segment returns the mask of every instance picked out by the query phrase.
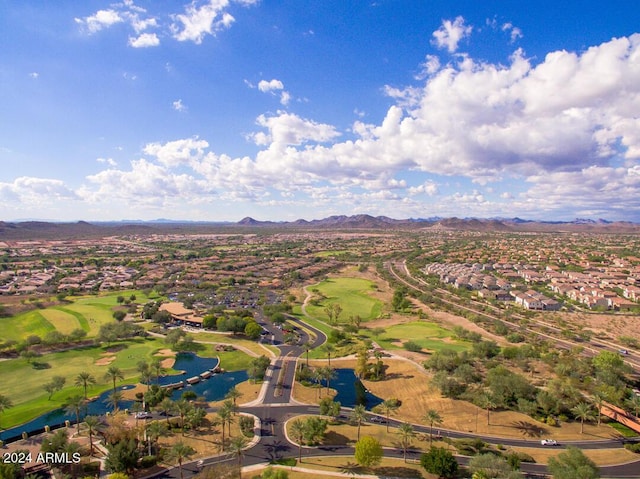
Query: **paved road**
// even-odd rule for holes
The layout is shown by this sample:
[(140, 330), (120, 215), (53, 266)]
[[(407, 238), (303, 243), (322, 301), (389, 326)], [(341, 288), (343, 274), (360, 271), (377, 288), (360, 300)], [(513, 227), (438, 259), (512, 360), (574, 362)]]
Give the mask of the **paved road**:
[[(244, 452), (241, 463), (245, 466), (266, 463), (270, 461), (298, 455), (298, 446), (289, 442), (284, 430), (284, 424), (293, 417), (305, 414), (319, 414), (319, 408), (315, 406), (295, 404), (291, 400), (291, 389), (294, 383), (296, 359), (304, 353), (302, 345), (308, 342), (315, 348), (326, 342), (326, 334), (304, 323), (304, 330), (298, 319), (289, 318), (297, 325), (300, 341), (295, 345), (284, 345), (284, 333), (270, 322), (261, 319), (260, 323), (270, 333), (264, 336), (280, 349), (281, 353), (272, 363), (267, 374), (268, 378), (265, 388), (264, 397), (259, 405), (240, 407), (240, 411), (251, 414), (259, 418), (261, 423), (259, 442)], [(441, 435), (453, 438), (472, 437), (479, 438), (489, 443), (498, 443), (508, 446), (533, 447), (542, 447), (539, 438), (523, 439), (498, 438), (440, 429)], [(601, 476), (606, 477), (614, 477), (619, 479), (640, 478), (640, 461), (617, 466), (606, 466), (601, 468)], [(303, 447), (303, 467), (304, 457), (321, 456), (348, 456), (353, 459), (354, 449), (348, 446), (333, 446), (329, 447)], [(620, 447), (622, 440), (611, 439), (599, 441), (570, 441), (562, 443), (557, 447), (562, 448), (573, 445), (582, 449), (595, 449)], [(528, 474), (543, 476), (546, 472), (546, 466), (539, 464), (523, 464), (520, 468)], [(195, 461), (183, 466), (183, 476), (188, 479), (195, 475), (199, 470)], [(237, 460), (232, 454), (210, 458), (204, 461), (204, 465)], [(175, 468), (163, 472), (155, 477), (166, 479), (175, 479), (180, 477), (179, 469)], [(402, 450), (387, 448), (384, 456), (393, 457), (403, 457)], [(407, 455), (408, 459), (418, 460), (421, 452), (417, 451), (408, 451)], [(420, 425), (415, 425), (415, 431), (427, 434), (430, 428)], [(467, 457), (457, 457), (458, 461), (464, 465), (469, 461)], [(347, 419), (349, 410), (343, 407), (343, 418)], [(397, 426), (401, 422), (391, 419), (390, 426)], [(311, 330), (316, 337), (310, 337), (306, 330)]]

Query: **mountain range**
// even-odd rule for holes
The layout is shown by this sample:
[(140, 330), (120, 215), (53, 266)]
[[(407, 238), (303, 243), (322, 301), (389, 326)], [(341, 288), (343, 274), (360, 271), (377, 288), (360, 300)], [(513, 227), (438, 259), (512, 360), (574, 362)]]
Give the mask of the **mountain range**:
[(318, 229), (361, 230), (442, 230), (498, 232), (584, 232), (640, 234), (640, 224), (627, 222), (615, 222), (604, 220), (578, 219), (571, 221), (536, 221), (517, 218), (442, 218), (438, 217), (424, 218), (395, 219), (384, 216), (374, 216), (363, 214), (350, 216), (342, 215), (331, 216), (323, 219), (309, 220), (300, 219), (288, 222), (261, 221), (248, 217), (236, 222), (202, 222), (159, 219), (152, 221), (126, 220), (117, 222), (85, 222), (64, 223), (40, 221), (0, 222), (0, 240), (57, 239), (121, 235), (208, 233), (224, 231), (239, 232), (254, 229), (314, 230)]

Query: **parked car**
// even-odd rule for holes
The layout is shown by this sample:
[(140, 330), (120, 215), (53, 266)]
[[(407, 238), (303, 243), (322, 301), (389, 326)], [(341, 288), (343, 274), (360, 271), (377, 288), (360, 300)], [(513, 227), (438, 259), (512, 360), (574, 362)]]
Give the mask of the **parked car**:
[(541, 441), (541, 445), (546, 446), (557, 446), (558, 444), (559, 443), (555, 440), (551, 439), (544, 439), (542, 440)]
[(135, 414), (135, 418), (138, 419), (145, 419), (153, 417), (151, 416), (153, 415), (149, 412), (143, 411)]

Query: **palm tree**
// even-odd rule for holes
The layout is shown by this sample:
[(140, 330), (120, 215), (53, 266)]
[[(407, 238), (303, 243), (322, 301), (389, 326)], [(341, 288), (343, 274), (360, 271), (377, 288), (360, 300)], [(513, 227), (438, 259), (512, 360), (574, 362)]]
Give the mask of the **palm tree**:
[(604, 397), (599, 393), (595, 393), (592, 398), (592, 402), (596, 410), (597, 414), (597, 425), (600, 426), (601, 422), (601, 415), (602, 417), (601, 411), (605, 401)]
[(176, 442), (171, 448), (169, 452), (169, 456), (174, 460), (178, 462), (180, 474), (180, 478), (184, 479), (182, 466), (184, 461), (192, 457), (196, 452), (193, 448), (186, 444), (182, 442)]
[(415, 437), (415, 433), (414, 429), (412, 425), (408, 423), (403, 423), (399, 426), (397, 434), (400, 436), (403, 449), (403, 458), (406, 463), (406, 453), (407, 449), (411, 444), (412, 439)]
[(497, 405), (491, 394), (485, 391), (479, 398), (480, 402), (480, 407), (486, 409), (487, 413), (487, 425), (490, 426), (490, 410), (498, 406)]
[(296, 419), (291, 423), (290, 430), (291, 434), (292, 434), (295, 441), (298, 445), (299, 451), (299, 456), (298, 460), (301, 464), (302, 460), (302, 443), (304, 439), (306, 433), (306, 429), (305, 424), (302, 419)]
[[(224, 405), (216, 412), (220, 420), (222, 428), (222, 442), (221, 451), (224, 451), (225, 443), (225, 427), (226, 423), (232, 419), (232, 410)], [(230, 434), (230, 428), (229, 431)]]
[(425, 414), (424, 419), (429, 423), (430, 427), (430, 445), (432, 444), (433, 430), (433, 424), (440, 424), (444, 421), (441, 416), (437, 411), (433, 409), (429, 409)]
[(326, 381), (327, 385), (327, 393), (329, 393), (330, 385), (331, 380), (336, 378), (336, 373), (334, 369), (330, 367), (321, 367), (320, 370), (323, 379)]
[(581, 428), (580, 433), (583, 434), (584, 432), (584, 420), (588, 421), (593, 420), (592, 408), (590, 404), (583, 402), (581, 402), (574, 406), (571, 410), (575, 417), (581, 421)]
[(325, 343), (323, 346), (323, 350), (327, 353), (328, 362), (328, 366), (330, 369), (331, 365), (331, 352), (335, 350), (335, 347), (330, 343)]
[(180, 422), (182, 435), (184, 436), (184, 431), (185, 417), (189, 411), (193, 407), (187, 400), (181, 399), (174, 403), (177, 411), (180, 417)]
[(321, 382), (323, 378), (321, 368), (314, 368), (312, 371), (312, 379), (316, 382), (318, 386), (317, 391), (317, 399), (321, 398), (322, 386)]
[(225, 399), (232, 399), (234, 408), (236, 407), (236, 400), (243, 396), (243, 395), (235, 386), (230, 389), (229, 390), (225, 396)]
[(117, 379), (124, 380), (124, 375), (122, 371), (116, 366), (111, 365), (108, 369), (104, 376), (106, 380), (112, 380), (114, 394), (116, 391), (116, 383)]
[(312, 344), (309, 342), (305, 342), (302, 346), (303, 349), (306, 355), (306, 367), (308, 370), (309, 366), (309, 353), (312, 348)]
[(357, 440), (360, 441), (360, 429), (362, 424), (366, 419), (366, 409), (364, 405), (356, 405), (352, 413), (351, 418), (357, 425)]
[(93, 455), (93, 435), (98, 429), (101, 423), (99, 417), (95, 416), (87, 416), (84, 418), (84, 422), (87, 427), (87, 431), (89, 436), (90, 450), (90, 456)]
[(120, 391), (115, 390), (110, 393), (105, 401), (105, 403), (111, 406), (112, 406), (113, 412), (115, 413), (118, 411), (119, 403), (123, 398), (123, 395), (121, 391)]
[(399, 405), (397, 399), (387, 399), (377, 406), (375, 407), (386, 416), (386, 429), (389, 433), (389, 423), (390, 415), (394, 413), (399, 409)]
[(151, 369), (148, 362), (143, 360), (138, 363), (137, 368), (140, 375), (140, 382), (147, 385), (147, 391), (149, 391), (151, 386), (152, 374)]
[(175, 411), (176, 406), (175, 405), (175, 401), (168, 397), (165, 397), (158, 406), (158, 409), (165, 414), (166, 418), (166, 423), (169, 424), (169, 420), (170, 414), (174, 411)]
[(159, 383), (159, 377), (165, 374), (166, 370), (167, 369), (162, 366), (162, 361), (158, 358), (154, 358), (151, 363), (150, 365), (150, 369), (154, 374), (156, 378), (156, 383)]
[(2, 394), (0, 394), (0, 413), (4, 412), (7, 409), (13, 406), (13, 404), (11, 400), (6, 396)]
[(152, 456), (151, 447), (152, 443), (156, 444), (160, 436), (166, 435), (168, 431), (166, 423), (159, 421), (154, 421), (147, 425), (146, 432), (149, 452), (149, 456)]
[(634, 393), (633, 394), (626, 402), (626, 404), (629, 408), (634, 410), (634, 415), (637, 417), (640, 410), (640, 396)]
[(67, 401), (64, 406), (65, 406), (65, 412), (68, 414), (75, 414), (76, 416), (77, 433), (79, 433), (80, 427), (80, 413), (82, 409), (86, 406), (86, 400), (82, 395), (77, 395), (66, 399)]
[(83, 387), (84, 393), (84, 399), (87, 399), (87, 393), (88, 385), (97, 383), (95, 377), (90, 373), (86, 371), (82, 371), (76, 376), (74, 384), (79, 387)]
[[(65, 453), (67, 457), (72, 457), (76, 454), (80, 454), (80, 450), (81, 448), (80, 444), (74, 441), (68, 441), (63, 447), (61, 452)], [(72, 461), (70, 464), (68, 463), (64, 465), (65, 470), (68, 466), (68, 469), (72, 478), (77, 478), (77, 474), (76, 471), (77, 465), (75, 461)]]
[(238, 462), (238, 468), (241, 468), (242, 464), (243, 449), (247, 446), (248, 441), (244, 436), (240, 435), (235, 437), (231, 439), (229, 445), (231, 453), (237, 456)]

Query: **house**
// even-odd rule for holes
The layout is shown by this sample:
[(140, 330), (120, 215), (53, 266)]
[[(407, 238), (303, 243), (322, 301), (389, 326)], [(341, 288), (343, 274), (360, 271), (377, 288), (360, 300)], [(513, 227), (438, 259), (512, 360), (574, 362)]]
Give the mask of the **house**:
[(516, 303), (526, 309), (544, 311), (554, 311), (559, 310), (561, 305), (560, 303), (533, 290), (529, 290), (525, 292), (513, 292), (511, 293)]
[(173, 321), (181, 325), (201, 328), (203, 324), (203, 317), (196, 315), (195, 311), (185, 308), (182, 302), (170, 302), (168, 303), (164, 303), (160, 306), (159, 311), (167, 311), (171, 316)]

